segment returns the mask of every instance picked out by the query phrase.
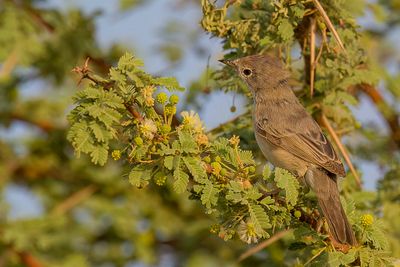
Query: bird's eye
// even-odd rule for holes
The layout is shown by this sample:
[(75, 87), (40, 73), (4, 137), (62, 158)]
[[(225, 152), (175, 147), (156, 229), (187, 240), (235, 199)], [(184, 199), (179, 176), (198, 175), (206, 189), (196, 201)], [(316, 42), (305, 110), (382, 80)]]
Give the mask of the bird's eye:
[(243, 74), (246, 76), (250, 76), (252, 73), (252, 71), (251, 70), (246, 68), (246, 69), (243, 70)]

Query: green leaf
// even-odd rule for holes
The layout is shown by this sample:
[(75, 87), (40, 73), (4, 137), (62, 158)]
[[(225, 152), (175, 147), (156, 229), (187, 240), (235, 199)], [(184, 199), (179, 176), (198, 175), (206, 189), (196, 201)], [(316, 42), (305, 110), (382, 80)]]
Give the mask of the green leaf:
[(181, 143), (181, 148), (184, 152), (189, 153), (193, 153), (197, 152), (198, 148), (197, 144), (194, 139), (192, 135), (190, 133), (182, 131), (179, 131), (178, 133), (179, 139), (180, 145)]
[(269, 164), (265, 164), (263, 170), (262, 175), (264, 180), (268, 180), (270, 176), (271, 172)]
[(266, 197), (260, 201), (260, 205), (261, 204), (267, 207), (268, 208), (270, 207), (268, 206), (275, 203), (275, 200), (270, 197), (272, 196), (268, 196)]
[(213, 185), (209, 180), (205, 185), (202, 192), (201, 199), (202, 204), (206, 206), (206, 208), (210, 210), (217, 202), (218, 200), (218, 196), (219, 190), (213, 186)]
[(206, 181), (207, 175), (203, 167), (202, 168), (202, 163), (200, 159), (199, 158), (191, 157), (183, 157), (183, 160), (186, 166), (192, 175), (195, 181), (200, 183), (204, 183)]
[(289, 21), (288, 19), (282, 19), (278, 27), (278, 33), (284, 42), (289, 41), (291, 40), (294, 35), (294, 31), (293, 27)]
[(254, 204), (249, 204), (248, 206), (251, 220), (254, 225), (254, 228), (258, 236), (266, 236), (267, 234), (264, 229), (268, 229), (272, 227), (272, 225), (268, 222), (270, 221), (265, 211), (260, 205)]
[(177, 80), (173, 77), (158, 77), (160, 78), (156, 78), (152, 81), (154, 85), (157, 85), (162, 86), (166, 88), (171, 91), (171, 90), (175, 90), (184, 91), (184, 88), (180, 86)]
[(98, 124), (94, 121), (92, 121), (89, 126), (98, 142), (104, 142), (105, 140), (105, 135), (103, 133), (103, 128)]
[(69, 139), (72, 143), (75, 149), (78, 154), (78, 156), (80, 152), (87, 153), (91, 152), (93, 149), (93, 143), (94, 141), (91, 135), (86, 122), (84, 122), (74, 123), (70, 130), (70, 134), (68, 136)]
[(261, 193), (255, 188), (253, 187), (245, 191), (245, 193), (244, 197), (249, 200), (256, 200), (260, 198), (261, 196), (262, 198), (262, 193)]
[[(100, 97), (101, 93), (101, 89), (97, 88), (89, 87), (81, 91), (82, 97), (80, 98), (97, 99)], [(80, 100), (82, 99), (77, 99)]]
[(174, 157), (172, 156), (166, 156), (164, 159), (164, 165), (168, 170), (172, 170), (173, 169)]
[(130, 183), (134, 186), (138, 187), (142, 187), (147, 185), (149, 180), (150, 180), (151, 176), (152, 169), (151, 168), (147, 168), (143, 166), (140, 165), (135, 167), (130, 171), (128, 178)]
[(275, 171), (275, 177), (274, 179), (277, 184), (277, 188), (278, 187), (285, 190), (286, 200), (287, 203), (290, 204), (289, 203), (294, 206), (297, 202), (298, 196), (298, 190), (300, 187), (298, 180), (291, 174), (286, 170), (280, 168), (276, 168)]
[(98, 165), (102, 166), (107, 162), (108, 156), (108, 146), (93, 146), (93, 149), (90, 154), (92, 162), (95, 164), (100, 164)]
[(110, 91), (103, 91), (104, 93), (104, 97), (102, 100), (102, 104), (105, 104), (111, 108), (118, 109), (125, 109), (124, 103), (123, 99), (119, 96), (114, 93), (116, 92)]
[(250, 165), (255, 164), (254, 157), (253, 159), (252, 151), (248, 150), (239, 150), (239, 156), (242, 163), (246, 165)]
[(291, 9), (295, 17), (299, 18), (303, 18), (304, 15), (306, 11), (304, 8), (305, 7), (293, 6)]
[(144, 64), (142, 60), (134, 57), (133, 55), (127, 52), (119, 59), (118, 66), (118, 68), (121, 69), (125, 70), (126, 69), (132, 69), (134, 68), (143, 66)]
[(329, 262), (329, 266), (335, 267), (344, 266), (350, 266), (348, 265), (356, 260), (356, 251), (355, 249), (351, 249), (353, 250), (349, 250), (347, 253), (337, 252), (332, 252), (328, 253)]
[(99, 104), (95, 103), (93, 104), (92, 104), (85, 109), (88, 111), (89, 115), (93, 117), (93, 118), (97, 118), (100, 117), (103, 111), (102, 112), (102, 108)]
[(184, 172), (180, 167), (177, 167), (175, 170), (173, 175), (175, 180), (173, 185), (174, 189), (177, 193), (182, 193), (187, 190), (186, 189), (189, 181), (189, 175)]
[(110, 78), (113, 82), (114, 81), (121, 83), (124, 83), (126, 80), (126, 76), (124, 74), (123, 75), (119, 69), (112, 67), (109, 71)]

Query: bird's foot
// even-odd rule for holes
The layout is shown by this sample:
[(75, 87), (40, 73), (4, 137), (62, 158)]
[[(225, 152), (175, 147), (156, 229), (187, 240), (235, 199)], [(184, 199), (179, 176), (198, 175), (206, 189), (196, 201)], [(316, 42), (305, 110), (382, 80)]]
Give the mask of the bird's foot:
[(333, 247), (336, 249), (334, 250), (342, 251), (340, 252), (346, 253), (351, 249), (351, 245), (347, 244), (343, 244), (338, 242), (331, 236), (329, 236), (329, 238)]

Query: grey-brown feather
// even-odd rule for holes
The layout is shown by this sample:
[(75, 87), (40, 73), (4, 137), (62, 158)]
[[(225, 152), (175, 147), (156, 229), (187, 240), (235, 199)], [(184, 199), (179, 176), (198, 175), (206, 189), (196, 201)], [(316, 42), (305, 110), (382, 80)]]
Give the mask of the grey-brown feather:
[(337, 186), (336, 177), (329, 177), (326, 172), (317, 168), (309, 168), (305, 176), (306, 182), (316, 194), (318, 201), (318, 203), (328, 223), (330, 231), (334, 238), (339, 242), (345, 244), (356, 245), (357, 242), (349, 222), (341, 204), (339, 193)]
[[(289, 72), (283, 69), (279, 61), (271, 57), (258, 55), (246, 57), (232, 61), (233, 65), (241, 77), (248, 85), (254, 96), (253, 120), (256, 138), (260, 148), (265, 156), (273, 165), (286, 169), (300, 177), (305, 177), (307, 183), (316, 193), (320, 207), (327, 220), (333, 237), (340, 243), (356, 244), (354, 234), (341, 205), (337, 186), (336, 175), (344, 177), (345, 173), (343, 165), (331, 144), (325, 136), (319, 126), (300, 103), (288, 84)], [(246, 75), (245, 69), (251, 70), (251, 75)]]

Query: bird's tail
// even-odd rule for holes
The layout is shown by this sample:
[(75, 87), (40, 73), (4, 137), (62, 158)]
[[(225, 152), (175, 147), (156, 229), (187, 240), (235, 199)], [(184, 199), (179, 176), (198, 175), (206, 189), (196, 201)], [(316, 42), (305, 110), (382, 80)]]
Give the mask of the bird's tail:
[(340, 200), (339, 191), (337, 186), (336, 177), (329, 177), (327, 173), (317, 168), (312, 168), (307, 171), (305, 178), (307, 183), (315, 193), (317, 197), (319, 205), (325, 218), (327, 220), (331, 235), (339, 243), (344, 244), (348, 244), (353, 246), (358, 245), (353, 231), (342, 206)]

